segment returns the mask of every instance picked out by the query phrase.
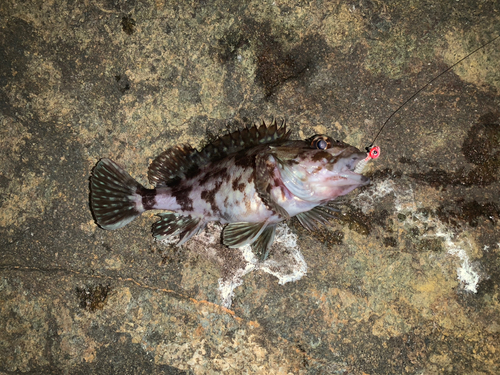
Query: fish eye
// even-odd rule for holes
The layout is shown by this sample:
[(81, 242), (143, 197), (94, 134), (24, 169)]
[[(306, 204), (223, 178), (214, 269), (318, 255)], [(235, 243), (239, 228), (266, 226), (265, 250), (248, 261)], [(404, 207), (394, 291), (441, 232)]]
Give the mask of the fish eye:
[(325, 139), (321, 138), (318, 138), (313, 141), (313, 147), (320, 150), (324, 150), (328, 148), (328, 143)]
[(327, 142), (325, 140), (321, 139), (320, 141), (319, 139), (316, 145), (317, 148), (321, 150), (323, 150), (327, 148)]

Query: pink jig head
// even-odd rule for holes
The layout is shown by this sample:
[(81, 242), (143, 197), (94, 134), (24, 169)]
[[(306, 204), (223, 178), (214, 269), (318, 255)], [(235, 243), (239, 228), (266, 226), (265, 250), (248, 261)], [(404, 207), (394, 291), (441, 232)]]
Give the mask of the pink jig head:
[(374, 146), (372, 147), (367, 149), (368, 154), (367, 159), (375, 159), (379, 157), (380, 153), (380, 147), (378, 146)]
[(374, 146), (372, 147), (368, 147), (366, 148), (367, 152), (367, 154), (366, 158), (360, 161), (356, 166), (354, 170), (355, 173), (361, 174), (366, 165), (370, 160), (378, 158), (380, 155), (380, 147), (378, 146)]

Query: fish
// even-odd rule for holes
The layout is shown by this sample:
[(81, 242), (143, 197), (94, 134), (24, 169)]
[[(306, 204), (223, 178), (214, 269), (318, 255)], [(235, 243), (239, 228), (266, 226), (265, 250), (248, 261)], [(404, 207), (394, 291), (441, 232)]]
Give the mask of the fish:
[(171, 147), (155, 158), (149, 167), (148, 174), (149, 181), (154, 188), (146, 188), (132, 177), (118, 164), (107, 158), (101, 158), (93, 169), (90, 179), (90, 204), (94, 219), (101, 228), (111, 230), (122, 228), (144, 212), (151, 210), (164, 210), (152, 227), (153, 237), (161, 241), (178, 235), (177, 247), (181, 245), (202, 231), (209, 222), (218, 222), (225, 226), (222, 232), (222, 243), (232, 249), (249, 245), (262, 262), (267, 258), (275, 236), (277, 224), (296, 216), (302, 226), (311, 231), (335, 216), (337, 210), (331, 204), (335, 199), (369, 183), (369, 178), (363, 175), (361, 170), (368, 157), (366, 153), (348, 144), (319, 133), (304, 140), (290, 140), (291, 133), (284, 121), (279, 125), (274, 121), (267, 126), (265, 122), (232, 132), (218, 138), (200, 150), (184, 144)]

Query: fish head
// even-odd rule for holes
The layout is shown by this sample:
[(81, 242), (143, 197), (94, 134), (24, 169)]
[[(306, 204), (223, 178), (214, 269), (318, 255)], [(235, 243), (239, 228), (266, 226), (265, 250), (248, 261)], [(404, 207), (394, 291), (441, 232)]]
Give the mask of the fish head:
[(356, 166), (367, 157), (367, 153), (341, 141), (337, 141), (325, 135), (315, 135), (303, 141), (289, 141), (289, 144), (284, 144), (275, 151), (276, 166), (279, 171), (282, 183), (292, 194), (303, 200), (321, 204), (347, 194), (358, 187), (368, 184), (370, 181), (367, 177), (355, 172)]

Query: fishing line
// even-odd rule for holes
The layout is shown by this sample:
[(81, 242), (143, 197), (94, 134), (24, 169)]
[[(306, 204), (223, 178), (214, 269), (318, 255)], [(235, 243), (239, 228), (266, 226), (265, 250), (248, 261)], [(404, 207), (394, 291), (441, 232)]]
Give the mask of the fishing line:
[[(456, 66), (469, 57), (481, 49), (487, 46), (495, 41), (500, 38), (500, 35), (499, 35), (474, 50), (461, 59), (456, 62), (452, 65), (440, 73), (427, 83), (419, 89), (399, 106), (385, 121), (382, 126), (377, 133), (370, 145), (365, 148), (368, 153), (367, 158), (374, 159), (379, 156), (380, 152), (380, 148), (377, 146), (373, 147), (376, 140), (392, 117), (397, 113), (408, 103), (413, 99), (421, 92), (440, 77), (451, 70)], [(373, 150), (377, 149), (374, 155), (373, 154)]]

